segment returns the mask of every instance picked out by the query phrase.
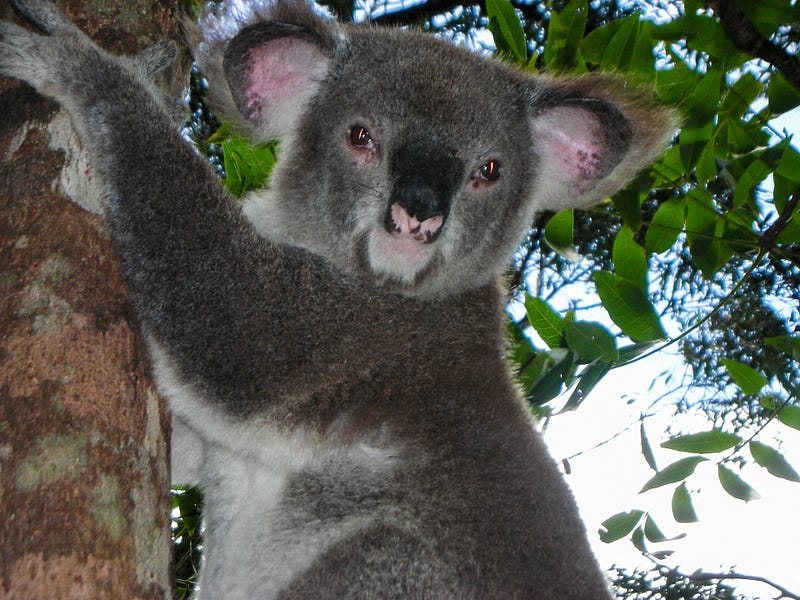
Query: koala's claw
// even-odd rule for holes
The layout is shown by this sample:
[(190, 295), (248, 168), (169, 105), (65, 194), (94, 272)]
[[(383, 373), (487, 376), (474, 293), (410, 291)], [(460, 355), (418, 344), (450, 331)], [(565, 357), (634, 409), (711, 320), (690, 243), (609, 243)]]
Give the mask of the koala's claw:
[(154, 43), (146, 48), (134, 57), (134, 61), (140, 66), (146, 76), (151, 78), (174, 62), (177, 56), (177, 47), (175, 43), (169, 40), (162, 40)]

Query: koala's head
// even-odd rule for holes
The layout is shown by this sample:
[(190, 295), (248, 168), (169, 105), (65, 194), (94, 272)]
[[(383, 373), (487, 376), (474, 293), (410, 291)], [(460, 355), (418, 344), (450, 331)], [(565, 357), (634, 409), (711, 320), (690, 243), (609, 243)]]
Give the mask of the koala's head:
[(410, 295), (435, 296), (489, 283), (502, 271), (537, 211), (590, 206), (620, 188), (661, 150), (675, 125), (669, 112), (657, 108), (649, 98), (612, 77), (554, 78), (531, 75), (420, 33), (361, 26), (343, 26), (320, 19), (305, 4), (274, 4), (266, 14), (249, 16), (252, 21), (230, 39), (209, 27), (197, 56), (210, 81), (211, 101), (226, 119), (235, 121), (254, 141), (281, 140), (279, 161), (268, 189), (249, 196), (244, 211), (263, 235), (278, 242), (305, 248), (347, 273)]

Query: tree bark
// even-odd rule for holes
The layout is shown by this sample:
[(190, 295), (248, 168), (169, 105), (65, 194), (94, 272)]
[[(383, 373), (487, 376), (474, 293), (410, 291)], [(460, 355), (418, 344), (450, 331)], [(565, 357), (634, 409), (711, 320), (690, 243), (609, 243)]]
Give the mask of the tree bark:
[[(0, 598), (168, 598), (173, 596), (169, 519), (168, 416), (150, 381), (146, 356), (100, 211), (99, 195), (65, 112), (18, 82), (0, 78), (0, 310)], [(102, 13), (86, 14), (86, 2), (72, 0), (57, 4), (103, 46), (115, 52), (135, 52), (159, 38), (177, 38), (177, 4), (117, 0), (89, 5), (102, 7)], [(11, 12), (4, 3), (0, 17), (11, 20)]]

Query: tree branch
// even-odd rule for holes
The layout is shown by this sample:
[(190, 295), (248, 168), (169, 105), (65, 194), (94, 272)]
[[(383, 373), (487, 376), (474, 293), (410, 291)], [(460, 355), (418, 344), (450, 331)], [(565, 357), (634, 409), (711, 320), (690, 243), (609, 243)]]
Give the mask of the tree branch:
[(778, 236), (792, 219), (794, 213), (800, 202), (800, 187), (793, 194), (782, 211), (773, 223), (768, 228), (761, 237), (760, 246), (767, 250), (772, 249)]
[(772, 587), (782, 594), (777, 598), (788, 598), (792, 600), (800, 600), (800, 596), (790, 591), (786, 588), (762, 576), (750, 575), (730, 571), (725, 573), (717, 573), (698, 571), (691, 574), (687, 574), (683, 573), (676, 568), (672, 568), (656, 561), (654, 561), (657, 566), (672, 575), (692, 581), (697, 582), (708, 582), (714, 580), (727, 580), (734, 579), (760, 582)]
[[(413, 5), (379, 15), (373, 18), (372, 22), (384, 25), (400, 26), (411, 25), (430, 20), (434, 16), (446, 13), (464, 5), (461, 0), (428, 0)], [(526, 4), (518, 0), (511, 0), (512, 5), (519, 10), (528, 22), (541, 22), (541, 14), (535, 9), (538, 3)], [(485, 0), (477, 2), (481, 8), (481, 14), (486, 15)]]
[(742, 51), (753, 56), (764, 60), (772, 65), (783, 74), (792, 85), (800, 90), (800, 61), (795, 57), (763, 37), (738, 6), (734, 0), (706, 0), (706, 6), (712, 10), (736, 47)]

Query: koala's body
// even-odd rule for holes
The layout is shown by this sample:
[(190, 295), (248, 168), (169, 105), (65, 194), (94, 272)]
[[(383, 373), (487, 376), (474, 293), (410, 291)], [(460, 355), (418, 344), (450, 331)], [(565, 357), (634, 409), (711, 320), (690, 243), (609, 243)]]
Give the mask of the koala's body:
[(268, 189), (246, 199), (243, 210), (226, 196), (208, 166), (177, 135), (166, 104), (147, 79), (171, 60), (172, 48), (161, 44), (127, 60), (101, 51), (45, 0), (15, 0), (16, 11), (49, 35), (40, 35), (7, 23), (0, 24), (0, 73), (27, 81), (68, 109), (104, 188), (107, 217), (123, 271), (150, 348), (157, 385), (173, 411), (173, 481), (200, 484), (205, 492), (206, 527), (200, 598), (525, 598), (592, 599), (609, 597), (608, 586), (591, 553), (573, 499), (535, 430), (504, 362), (502, 295), (496, 281), (537, 211), (591, 205), (620, 187), (657, 155), (671, 133), (672, 116), (612, 77), (561, 79), (532, 76), (419, 33), (340, 25), (320, 18), (305, 5), (294, 2), (205, 17), (199, 29), (197, 59), (209, 78), (211, 99), (220, 116), (235, 123), (256, 142), (279, 137), (281, 154)]

